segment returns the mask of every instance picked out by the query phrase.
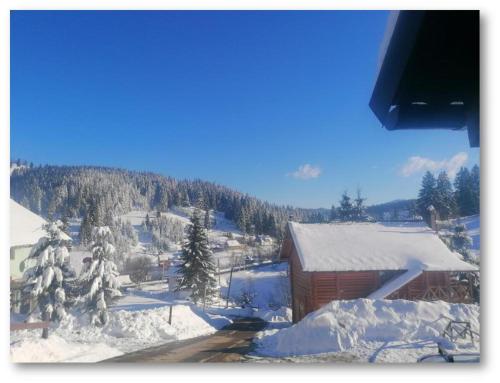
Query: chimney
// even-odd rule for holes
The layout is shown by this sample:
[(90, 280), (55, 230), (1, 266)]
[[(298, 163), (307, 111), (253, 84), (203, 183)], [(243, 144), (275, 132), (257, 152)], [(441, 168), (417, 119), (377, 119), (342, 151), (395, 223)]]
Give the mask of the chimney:
[(429, 213), (429, 221), (428, 223), (433, 230), (437, 232), (438, 231), (437, 224), (437, 212), (433, 205), (430, 205), (427, 209)]

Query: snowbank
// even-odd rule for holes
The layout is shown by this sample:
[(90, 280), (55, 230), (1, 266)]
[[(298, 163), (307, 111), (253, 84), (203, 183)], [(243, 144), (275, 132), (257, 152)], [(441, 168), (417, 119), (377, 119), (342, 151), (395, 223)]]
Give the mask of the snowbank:
[(146, 310), (132, 311), (122, 310), (110, 312), (109, 322), (102, 328), (96, 327), (89, 324), (87, 314), (79, 318), (70, 316), (56, 328), (52, 328), (48, 340), (40, 339), (40, 330), (26, 330), (13, 333), (11, 337), (11, 359), (15, 362), (93, 362), (149, 347), (173, 341), (186, 339), (213, 333), (231, 322), (230, 320), (221, 316), (206, 313), (196, 306), (188, 304), (173, 306), (172, 324), (168, 324), (169, 312), (168, 306)]
[(103, 343), (85, 343), (66, 341), (63, 337), (54, 334), (45, 340), (40, 338), (40, 331), (37, 337), (26, 337), (25, 339), (11, 343), (11, 361), (17, 363), (47, 363), (63, 361), (68, 362), (96, 362), (100, 360), (115, 357), (123, 354), (122, 352)]
[(359, 299), (347, 301), (334, 301), (320, 309), (308, 315), (300, 322), (288, 328), (276, 331), (265, 331), (259, 334), (257, 342), (257, 352), (262, 355), (273, 356), (285, 356), (339, 352), (352, 349), (361, 343), (365, 344), (371, 342), (406, 342), (426, 340), (437, 341), (444, 341), (440, 335), (448, 323), (450, 318), (456, 320), (470, 321), (473, 331), (479, 332), (479, 306), (470, 304), (452, 304), (441, 301), (435, 302), (417, 302), (402, 300), (378, 300)]

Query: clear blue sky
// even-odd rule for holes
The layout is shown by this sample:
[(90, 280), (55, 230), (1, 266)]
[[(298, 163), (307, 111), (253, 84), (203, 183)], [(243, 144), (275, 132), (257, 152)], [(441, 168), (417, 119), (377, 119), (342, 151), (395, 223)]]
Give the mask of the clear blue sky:
[(345, 188), (353, 194), (359, 185), (370, 203), (416, 197), (423, 170), (455, 169), (457, 163), (469, 166), (479, 162), (479, 149), (469, 149), (466, 132), (434, 131), (388, 132), (380, 126), (368, 106), (376, 73), (379, 50), (388, 16), (388, 12), (144, 12), (17, 12), (11, 13), (11, 157), (46, 164), (90, 164), (152, 171), (180, 178), (199, 178), (220, 183), (273, 202), (306, 207), (327, 207), (337, 202)]

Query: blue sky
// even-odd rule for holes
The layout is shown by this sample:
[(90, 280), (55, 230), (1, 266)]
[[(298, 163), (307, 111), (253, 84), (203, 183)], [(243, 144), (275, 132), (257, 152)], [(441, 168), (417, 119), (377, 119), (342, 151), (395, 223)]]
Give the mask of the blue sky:
[(453, 173), (459, 165), (471, 166), (479, 161), (479, 150), (469, 148), (466, 132), (436, 131), (385, 131), (367, 106), (376, 74), (378, 55), (388, 15), (384, 11), (280, 12), (17, 12), (11, 13), (11, 158), (22, 158), (36, 163), (101, 165), (152, 171), (180, 178), (197, 178), (217, 182), (272, 202), (305, 207), (327, 207), (337, 202), (345, 189), (353, 194), (359, 186), (370, 204), (416, 196), (423, 171), (446, 169)]

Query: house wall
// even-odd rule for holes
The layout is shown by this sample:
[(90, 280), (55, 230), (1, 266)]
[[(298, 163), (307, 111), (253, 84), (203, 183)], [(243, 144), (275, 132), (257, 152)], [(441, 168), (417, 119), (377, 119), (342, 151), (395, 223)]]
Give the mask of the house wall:
[(294, 247), (289, 256), (290, 278), (291, 283), (292, 305), (292, 310), (293, 322), (296, 322), (304, 317), (308, 313), (314, 310), (314, 305), (312, 291), (312, 273), (302, 271), (302, 269), (298, 255)]
[(27, 259), (29, 256), (32, 246), (28, 245), (29, 246), (18, 246), (10, 248), (10, 276), (12, 280), (17, 280), (22, 278), (24, 272), (27, 268), (31, 267), (32, 261)]
[(313, 299), (314, 311), (333, 300), (348, 299), (354, 299), (366, 296), (377, 289), (380, 285), (377, 271), (365, 271), (361, 272), (318, 272), (312, 273), (313, 283)]

